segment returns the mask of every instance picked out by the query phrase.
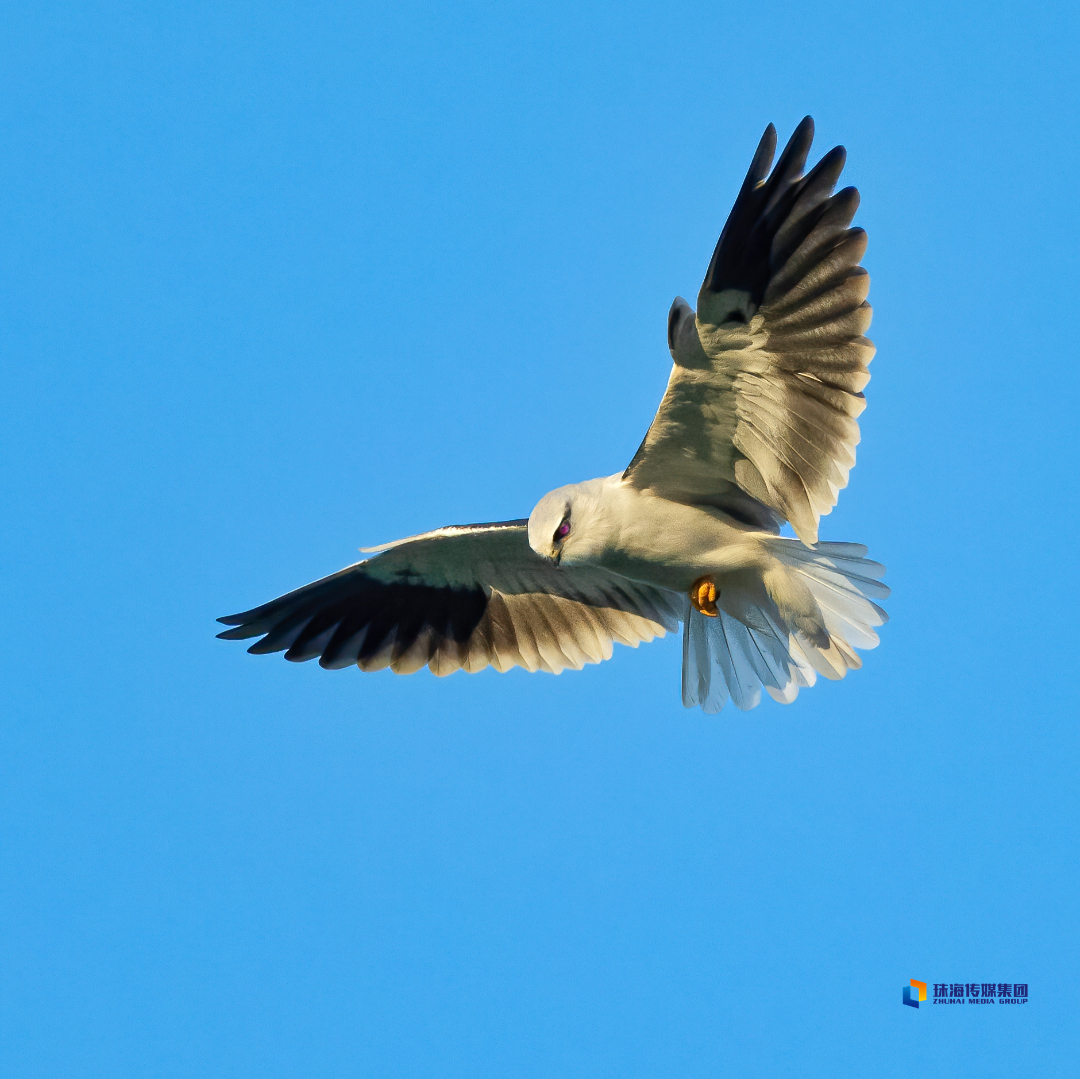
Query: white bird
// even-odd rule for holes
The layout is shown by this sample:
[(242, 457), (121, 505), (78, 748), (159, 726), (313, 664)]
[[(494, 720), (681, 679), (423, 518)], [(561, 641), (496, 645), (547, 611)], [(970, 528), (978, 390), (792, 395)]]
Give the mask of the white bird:
[[(770, 174), (777, 133), (768, 125), (715, 250), (694, 310), (678, 297), (668, 315), (668, 343), (674, 363), (665, 395), (641, 446), (624, 472), (555, 489), (540, 500), (527, 520), (447, 527), (366, 550), (372, 557), (244, 613), (221, 618), (224, 639), (262, 638), (248, 650), (259, 655), (284, 650), (288, 661), (319, 659), (322, 667), (413, 672), (426, 665), (434, 674), (518, 667), (555, 673), (611, 658), (613, 641), (634, 646), (683, 625), (683, 703), (717, 713), (729, 698), (742, 710), (757, 705), (762, 687), (786, 704), (820, 675), (835, 680), (862, 664), (854, 648), (873, 648), (887, 616), (873, 601), (889, 595), (879, 566), (858, 543), (818, 543), (818, 519), (831, 511), (853, 465), (873, 345), (863, 334), (869, 328), (868, 274), (858, 265), (867, 244), (864, 230), (849, 227), (860, 200), (854, 187), (832, 194), (847, 155), (837, 146), (803, 176), (814, 129), (809, 116), (800, 124)], [(780, 536), (782, 522), (789, 521), (798, 539)]]

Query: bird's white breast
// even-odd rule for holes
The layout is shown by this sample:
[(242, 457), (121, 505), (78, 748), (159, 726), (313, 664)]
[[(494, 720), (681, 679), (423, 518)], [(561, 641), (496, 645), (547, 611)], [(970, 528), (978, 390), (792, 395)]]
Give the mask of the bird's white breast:
[(591, 511), (585, 535), (579, 537), (573, 556), (568, 549), (563, 561), (596, 564), (630, 578), (684, 592), (703, 573), (723, 573), (761, 563), (765, 556), (763, 540), (769, 533), (759, 533), (733, 522), (716, 509), (674, 502), (621, 482), (617, 476), (605, 482)]

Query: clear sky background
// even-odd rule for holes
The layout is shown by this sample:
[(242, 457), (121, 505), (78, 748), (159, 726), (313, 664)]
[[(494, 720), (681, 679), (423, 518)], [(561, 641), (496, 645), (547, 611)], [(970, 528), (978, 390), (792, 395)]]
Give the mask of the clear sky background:
[[(1075, 1076), (1077, 1053), (1077, 563), (1078, 19), (1075, 4), (655, 3), (39, 3), (8, 4), (0, 18), (0, 347), (2, 351), (0, 573), (6, 630), (0, 734), (0, 1074), (22, 1077), (552, 1077)], [(891, 624), (859, 673), (803, 692), (795, 704), (706, 717), (679, 704), (680, 643), (673, 637), (563, 676), (327, 673), (214, 640), (215, 621), (357, 560), (356, 548), (448, 523), (520, 517), (551, 487), (622, 469), (642, 438), (666, 380), (665, 313), (677, 292), (692, 298), (763, 127), (774, 120), (783, 140), (806, 112), (819, 122), (814, 157), (843, 141), (863, 202), (877, 346), (858, 466), (822, 538), (862, 541), (889, 569)], [(902, 1007), (907, 982), (1028, 982), (1031, 1002), (1015, 1007)]]

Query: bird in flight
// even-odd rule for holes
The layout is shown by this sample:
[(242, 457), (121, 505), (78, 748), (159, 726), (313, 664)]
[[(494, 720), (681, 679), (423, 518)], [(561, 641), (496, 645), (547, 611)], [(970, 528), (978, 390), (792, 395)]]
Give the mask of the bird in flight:
[[(867, 243), (864, 230), (850, 227), (860, 198), (853, 187), (833, 193), (847, 156), (841, 146), (830, 151), (804, 176), (814, 125), (808, 116), (799, 124), (774, 167), (776, 129), (767, 127), (716, 246), (694, 309), (679, 297), (669, 311), (667, 334), (673, 365), (666, 392), (641, 446), (624, 472), (551, 490), (523, 520), (446, 527), (365, 550), (373, 556), (246, 612), (221, 618), (227, 640), (262, 638), (247, 650), (255, 655), (284, 651), (287, 660), (408, 674), (427, 666), (435, 675), (519, 667), (556, 673), (610, 658), (614, 641), (634, 647), (683, 625), (682, 700), (717, 713), (729, 699), (744, 711), (758, 704), (762, 689), (786, 704), (819, 675), (836, 680), (862, 664), (854, 648), (873, 648), (887, 616), (874, 601), (888, 596), (881, 565), (867, 559), (862, 544), (818, 542), (819, 517), (830, 512), (853, 467), (870, 361), (868, 276), (859, 264)], [(779, 535), (785, 521), (798, 538)]]

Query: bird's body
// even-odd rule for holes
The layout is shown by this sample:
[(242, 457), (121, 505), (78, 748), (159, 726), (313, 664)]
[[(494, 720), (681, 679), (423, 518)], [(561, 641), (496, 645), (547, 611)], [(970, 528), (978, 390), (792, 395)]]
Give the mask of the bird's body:
[[(687, 593), (694, 579), (713, 574), (721, 587), (730, 574), (753, 568), (763, 572), (772, 561), (766, 543), (776, 538), (737, 521), (715, 507), (674, 502), (625, 482), (621, 473), (558, 489), (543, 497), (530, 518), (530, 544), (537, 553), (556, 559), (564, 566), (586, 565), (600, 567), (624, 577), (680, 593)], [(558, 553), (549, 540), (555, 530), (544, 528), (550, 518), (549, 507), (556, 508), (564, 502), (573, 507), (574, 526)]]
[[(868, 278), (859, 265), (866, 233), (848, 226), (859, 202), (854, 188), (831, 194), (845, 159), (839, 147), (802, 175), (814, 128), (808, 117), (799, 126), (770, 175), (776, 132), (768, 127), (714, 253), (695, 311), (679, 297), (668, 316), (668, 343), (674, 364), (664, 399), (640, 448), (624, 472), (556, 489), (539, 500), (528, 520), (448, 527), (368, 550), (377, 556), (225, 621), (227, 639), (263, 637), (250, 652), (285, 651), (287, 659), (408, 673), (426, 665), (436, 674), (518, 666), (554, 672), (609, 658), (613, 641), (635, 645), (683, 625), (683, 702), (715, 713), (729, 698), (741, 709), (755, 706), (763, 686), (776, 700), (789, 702), (819, 675), (834, 679), (861, 665), (853, 647), (874, 648), (885, 614), (872, 600), (889, 594), (860, 544), (818, 542), (818, 519), (832, 508), (853, 464), (873, 345), (862, 335), (869, 325)], [(780, 536), (782, 522), (789, 521), (798, 538)]]

